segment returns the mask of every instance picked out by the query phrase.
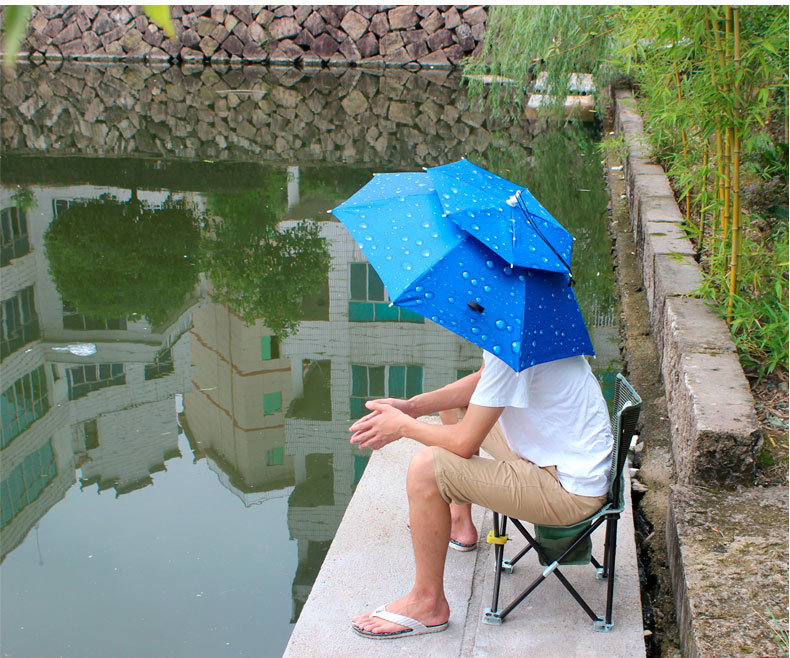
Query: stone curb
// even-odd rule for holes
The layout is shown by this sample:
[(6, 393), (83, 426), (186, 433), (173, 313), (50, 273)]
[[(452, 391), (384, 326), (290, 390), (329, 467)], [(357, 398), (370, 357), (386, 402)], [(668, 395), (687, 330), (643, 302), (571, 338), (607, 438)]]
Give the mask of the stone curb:
[(760, 427), (755, 414), (751, 394), (724, 321), (716, 317), (704, 300), (692, 297), (703, 281), (695, 259), (693, 247), (681, 228), (682, 217), (663, 169), (650, 161), (641, 117), (637, 114), (635, 101), (630, 91), (616, 90), (615, 131), (625, 137), (628, 146), (625, 173), (630, 215), (651, 317), (651, 328), (659, 350), (671, 424), (673, 451), (680, 483), (699, 485), (724, 484), (752, 484), (755, 473), (755, 459), (760, 447)]
[(772, 636), (772, 629), (787, 628), (788, 501), (786, 488), (780, 487), (712, 491), (701, 487), (676, 485), (671, 489), (667, 530), (667, 549), (676, 596), (678, 628), (684, 655), (694, 658), (742, 655), (769, 656), (782, 655), (779, 644)]
[[(720, 489), (720, 485), (752, 485), (761, 438), (751, 394), (726, 323), (702, 300), (691, 296), (702, 281), (692, 246), (681, 230), (682, 217), (662, 168), (650, 161), (642, 121), (630, 90), (616, 90), (615, 95), (615, 131), (627, 139), (625, 177), (630, 216), (648, 302), (651, 331), (657, 347), (670, 420), (673, 455), (680, 483), (672, 487), (667, 508), (666, 540), (668, 562), (676, 606), (680, 643), (685, 657), (712, 657), (741, 654), (772, 655), (779, 651), (769, 616), (786, 621), (787, 599), (787, 491), (785, 487)], [(787, 629), (785, 621), (776, 626)]]

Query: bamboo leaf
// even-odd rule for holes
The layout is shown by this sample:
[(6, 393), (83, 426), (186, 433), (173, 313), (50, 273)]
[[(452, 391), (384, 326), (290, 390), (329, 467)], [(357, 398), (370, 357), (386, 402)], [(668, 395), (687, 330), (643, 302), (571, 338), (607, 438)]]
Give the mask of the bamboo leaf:
[(17, 53), (24, 37), (29, 19), (32, 9), (32, 5), (6, 5), (4, 11), (3, 37), (4, 45), (4, 68), (8, 73), (14, 69), (16, 61)]
[(175, 41), (177, 37), (172, 23), (170, 9), (170, 5), (142, 5), (143, 9), (150, 19), (161, 28), (170, 39)]

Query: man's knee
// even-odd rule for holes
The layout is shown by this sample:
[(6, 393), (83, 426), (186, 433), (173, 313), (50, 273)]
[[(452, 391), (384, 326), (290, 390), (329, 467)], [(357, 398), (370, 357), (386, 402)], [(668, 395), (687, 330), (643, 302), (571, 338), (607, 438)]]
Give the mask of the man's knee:
[(407, 490), (413, 492), (429, 490), (438, 490), (434, 468), (434, 461), (433, 450), (429, 447), (424, 447), (414, 454), (410, 462), (407, 478)]

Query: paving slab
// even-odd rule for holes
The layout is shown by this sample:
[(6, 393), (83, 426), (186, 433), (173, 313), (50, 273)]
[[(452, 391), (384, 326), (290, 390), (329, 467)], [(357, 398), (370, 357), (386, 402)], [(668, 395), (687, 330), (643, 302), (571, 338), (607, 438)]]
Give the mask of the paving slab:
[[(413, 583), (414, 565), (407, 523), (408, 504), (405, 492), (405, 477), (411, 455), (422, 446), (406, 438), (374, 453), (350, 503), (284, 654), (287, 658), (333, 657), (354, 658), (419, 656), (423, 658), (463, 656), (609, 657), (638, 658), (645, 655), (637, 563), (629, 495), (627, 511), (619, 523), (614, 619), (615, 629), (609, 633), (596, 633), (590, 620), (554, 576), (545, 582), (498, 627), (481, 624), (483, 609), (490, 605), (493, 558), (485, 538), (491, 527), (491, 513), (474, 505), (473, 516), (481, 534), (477, 550), (465, 553), (449, 550), (444, 581), (451, 610), (449, 630), (437, 634), (391, 640), (369, 640), (355, 635), (349, 626), (351, 617), (403, 596)], [(563, 572), (600, 614), (605, 601), (605, 583), (596, 579), (593, 567), (563, 567)], [(521, 588), (542, 570), (535, 557), (524, 558), (514, 573), (503, 579), (503, 602), (511, 591)], [(602, 554), (603, 532), (599, 530), (593, 546), (599, 558)]]

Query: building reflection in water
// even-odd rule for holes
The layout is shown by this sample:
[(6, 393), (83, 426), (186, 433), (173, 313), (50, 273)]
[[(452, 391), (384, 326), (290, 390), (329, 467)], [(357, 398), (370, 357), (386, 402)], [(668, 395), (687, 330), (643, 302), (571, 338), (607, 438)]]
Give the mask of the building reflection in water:
[[(61, 210), (105, 194), (128, 199), (130, 190), (82, 186), (65, 188), (32, 187), (32, 203), (26, 210), (17, 209), (6, 192), (3, 198), (2, 341), (2, 557), (7, 555), (76, 482), (83, 491), (112, 489), (117, 497), (152, 484), (152, 474), (165, 470), (167, 461), (180, 456), (177, 436), (184, 431), (196, 462), (204, 460), (222, 485), (248, 507), (273, 498), (287, 498), (289, 537), (297, 542), (298, 564), (292, 583), (292, 621), (298, 616), (370, 454), (350, 446), (347, 429), (351, 419), (365, 414), (364, 401), (375, 397), (411, 395), (443, 385), (479, 366), (479, 350), (422, 318), (390, 306), (382, 284), (342, 225), (329, 219), (320, 223), (333, 262), (323, 289), (305, 301), (298, 333), (279, 341), (260, 319), (250, 326), (225, 305), (210, 302), (210, 283), (203, 278), (193, 293), (159, 325), (123, 317), (101, 320), (81, 315), (61, 297), (49, 271), (44, 244), (45, 231)], [(166, 193), (137, 191), (140, 200), (152, 205), (164, 203)], [(290, 168), (289, 201), (298, 201), (298, 175)], [(202, 198), (192, 193), (188, 201), (203, 210)], [(291, 202), (288, 216), (296, 216), (300, 207)], [(182, 395), (177, 414), (174, 399)]]

